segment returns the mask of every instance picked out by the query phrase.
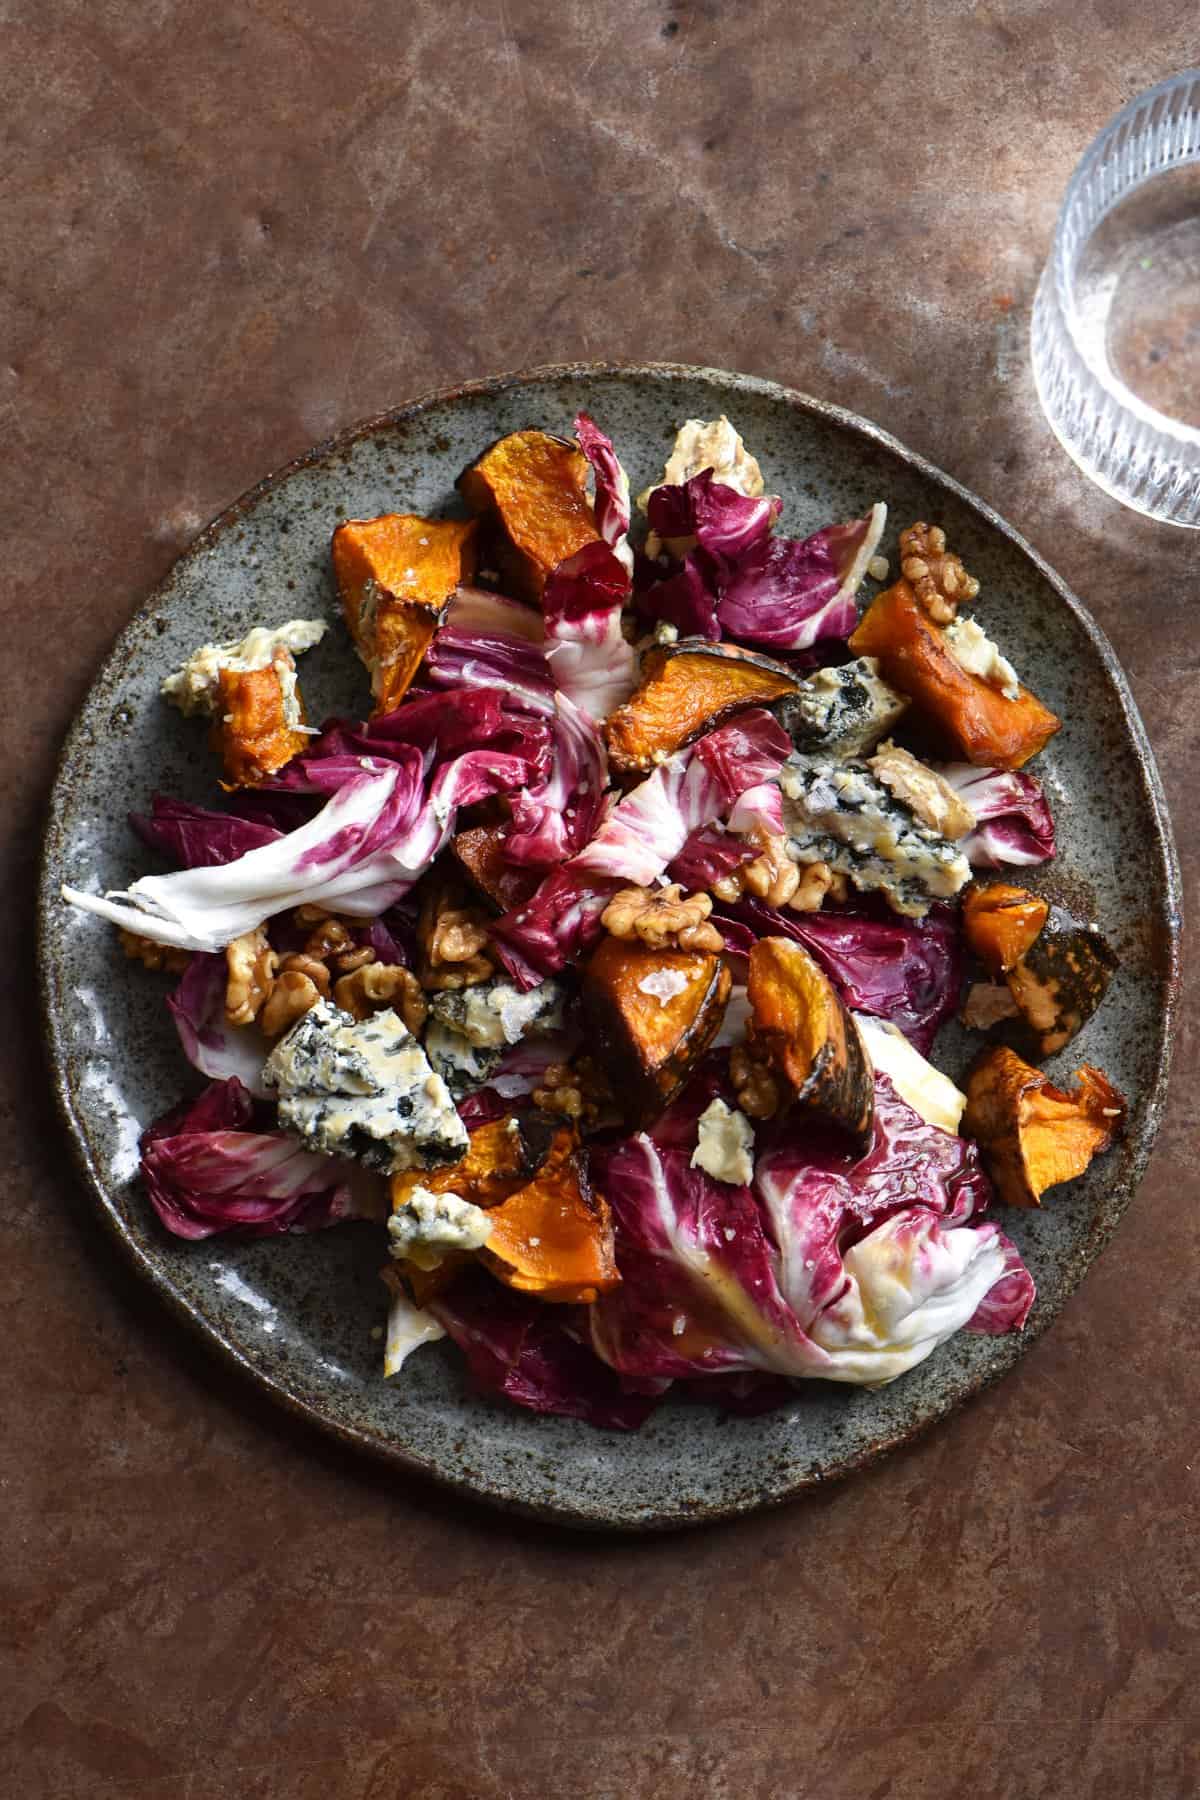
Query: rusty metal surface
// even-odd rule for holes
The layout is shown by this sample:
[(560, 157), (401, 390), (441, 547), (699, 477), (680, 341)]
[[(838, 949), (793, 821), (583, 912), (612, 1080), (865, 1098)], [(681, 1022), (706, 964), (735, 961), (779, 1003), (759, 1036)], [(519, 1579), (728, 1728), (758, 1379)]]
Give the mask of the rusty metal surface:
[(2, 364), (6, 433), (4, 733), (10, 821), (3, 852), (15, 943), (5, 966), (5, 1501), (0, 1786), (22, 1794), (141, 1796), (699, 1794), (940, 1796), (1187, 1795), (1197, 1786), (1193, 1423), (1200, 1394), (1191, 1351), (1194, 982), (1185, 985), (1172, 1104), (1150, 1172), (1113, 1248), (1020, 1369), (951, 1424), (852, 1483), (782, 1512), (666, 1542), (579, 1541), (491, 1518), (357, 1466), (229, 1385), (114, 1263), (67, 1168), (36, 1051), (31, 959), (32, 869), (56, 746), (110, 640), (203, 520), (318, 437), (423, 390), (502, 368), (577, 357), (662, 358), (747, 368), (866, 413), (974, 489), (1017, 524), (1092, 607), (1130, 674), (1178, 821), (1187, 895), (1195, 894), (1194, 539), (1126, 515), (1082, 482), (1037, 416), (1025, 352), (1029, 304), (1062, 186), (1079, 150), (1124, 98), (1195, 56), (1188, 14), (1168, 5), (864, 8), (727, 5), (383, 5), (17, 4), (5, 9)]

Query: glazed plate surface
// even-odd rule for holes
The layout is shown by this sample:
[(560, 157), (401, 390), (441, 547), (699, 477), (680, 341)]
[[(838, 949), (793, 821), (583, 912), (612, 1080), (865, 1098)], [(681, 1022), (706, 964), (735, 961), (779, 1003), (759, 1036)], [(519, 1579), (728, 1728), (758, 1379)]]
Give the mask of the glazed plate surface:
[[(175, 1313), (278, 1400), (354, 1448), (503, 1506), (574, 1525), (668, 1527), (751, 1511), (850, 1472), (914, 1434), (1009, 1368), (1057, 1313), (1117, 1225), (1145, 1166), (1164, 1099), (1178, 965), (1178, 872), (1161, 790), (1139, 718), (1111, 649), (1080, 603), (1014, 531), (971, 495), (867, 422), (764, 381), (701, 369), (581, 365), (495, 379), (418, 401), (350, 431), (268, 479), (205, 530), (114, 645), (67, 740), (49, 811), (41, 901), (45, 1027), (64, 1122), (104, 1223)], [(728, 413), (762, 463), (768, 491), (784, 496), (783, 530), (797, 536), (886, 500), (893, 567), (898, 529), (918, 517), (940, 523), (983, 587), (974, 611), (1066, 726), (1037, 763), (1056, 817), (1060, 857), (1033, 883), (1103, 924), (1123, 963), (1102, 1010), (1049, 1073), (1065, 1076), (1082, 1060), (1098, 1063), (1131, 1100), (1126, 1140), (1038, 1213), (1003, 1216), (1038, 1282), (1039, 1300), (1024, 1335), (1000, 1339), (961, 1334), (916, 1370), (878, 1393), (814, 1382), (781, 1412), (735, 1420), (702, 1406), (666, 1404), (637, 1434), (604, 1433), (577, 1422), (503, 1409), (470, 1393), (452, 1345), (425, 1346), (394, 1382), (383, 1382), (378, 1334), (386, 1313), (380, 1229), (356, 1224), (311, 1237), (183, 1243), (163, 1233), (136, 1181), (140, 1130), (201, 1080), (185, 1064), (163, 1001), (164, 981), (126, 963), (111, 927), (60, 903), (59, 884), (118, 889), (151, 865), (124, 820), (156, 790), (211, 803), (215, 770), (201, 729), (161, 703), (157, 685), (199, 642), (240, 637), (251, 623), (337, 614), (328, 568), (329, 533), (341, 518), (389, 511), (458, 512), (453, 478), (495, 436), (531, 423), (567, 434), (581, 405), (612, 435), (636, 493), (659, 473), (679, 423)], [(364, 710), (369, 696), (341, 627), (304, 660), (303, 684), (311, 715)], [(971, 1054), (966, 1039), (944, 1031), (935, 1060), (958, 1076)]]

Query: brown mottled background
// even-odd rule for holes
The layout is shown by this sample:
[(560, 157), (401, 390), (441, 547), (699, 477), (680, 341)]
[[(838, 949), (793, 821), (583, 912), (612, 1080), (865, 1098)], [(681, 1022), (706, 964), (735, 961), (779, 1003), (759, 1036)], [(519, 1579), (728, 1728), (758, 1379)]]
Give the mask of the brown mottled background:
[(1193, 991), (1184, 1015), (1171, 1115), (1138, 1204), (1084, 1289), (1014, 1375), (914, 1449), (819, 1499), (739, 1524), (655, 1542), (568, 1538), (481, 1512), (351, 1463), (265, 1409), (180, 1335), (116, 1265), (73, 1180), (38, 1064), (30, 978), (32, 865), (56, 747), (106, 645), (197, 527), (262, 474), (339, 427), (436, 385), (527, 364), (589, 356), (705, 362), (772, 376), (870, 415), (1013, 518), (1093, 607), (1124, 659), (1160, 758), (1195, 893), (1197, 539), (1123, 513), (1076, 475), (1037, 415), (1025, 352), (1030, 304), (1062, 187), (1083, 144), (1124, 99), (1198, 56), (1195, 10), (1177, 0), (893, 4), (803, 0), (0, 0), (0, 383), (3, 405), (5, 893), (2, 1313), (0, 1791), (13, 1797), (597, 1799), (1052, 1800), (1188, 1797), (1198, 1788), (1196, 1496), (1200, 1480)]

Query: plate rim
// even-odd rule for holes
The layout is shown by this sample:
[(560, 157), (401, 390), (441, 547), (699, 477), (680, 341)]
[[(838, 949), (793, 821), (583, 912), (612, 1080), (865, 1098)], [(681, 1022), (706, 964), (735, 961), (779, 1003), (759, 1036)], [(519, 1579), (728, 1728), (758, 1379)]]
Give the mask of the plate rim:
[[(567, 1528), (645, 1533), (719, 1522), (779, 1506), (852, 1475), (919, 1437), (1009, 1372), (1051, 1325), (1106, 1246), (1144, 1178), (1165, 1110), (1174, 1045), (1174, 1024), (1181, 984), (1182, 886), (1176, 842), (1157, 763), (1125, 672), (1106, 634), (1074, 591), (1027, 539), (985, 500), (883, 428), (849, 409), (766, 378), (703, 365), (595, 360), (540, 365), (440, 387), (347, 426), (271, 470), (217, 514), (189, 541), (121, 627), (93, 675), (61, 744), (50, 786), (37, 877), (37, 961), (42, 1035), (53, 1093), (76, 1171), (99, 1204), (99, 1218), (129, 1267), (148, 1284), (159, 1303), (214, 1355), (295, 1419), (393, 1471), (416, 1475), (473, 1502)], [(434, 1460), (340, 1419), (294, 1390), (274, 1372), (257, 1367), (223, 1328), (201, 1312), (130, 1235), (91, 1156), (67, 1078), (69, 1056), (59, 1026), (51, 921), (59, 896), (54, 864), (61, 842), (64, 781), (85, 740), (84, 714), (95, 688), (116, 671), (125, 637), (152, 615), (184, 566), (213, 548), (262, 498), (296, 475), (380, 431), (411, 423), (432, 409), (529, 385), (600, 378), (666, 383), (700, 382), (750, 392), (850, 432), (898, 457), (921, 478), (942, 488), (1015, 547), (1053, 589), (1097, 652), (1117, 699), (1155, 828), (1155, 852), (1162, 864), (1166, 933), (1155, 1076), (1118, 1214), (1087, 1237), (1058, 1304), (1023, 1333), (1017, 1355), (981, 1372), (914, 1421), (853, 1453), (831, 1470), (796, 1471), (782, 1484), (727, 1500), (685, 1503), (634, 1516), (528, 1500), (496, 1476), (469, 1478), (441, 1469)]]

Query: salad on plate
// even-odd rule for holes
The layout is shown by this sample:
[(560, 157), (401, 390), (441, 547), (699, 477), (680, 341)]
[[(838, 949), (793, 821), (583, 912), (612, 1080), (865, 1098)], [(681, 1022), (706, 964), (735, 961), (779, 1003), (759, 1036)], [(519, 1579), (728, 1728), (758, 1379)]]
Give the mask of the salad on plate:
[[(248, 621), (239, 641), (205, 644), (161, 681), (164, 701), (205, 721), (220, 766), (212, 806), (159, 795), (130, 822), (159, 864), (120, 893), (64, 889), (65, 900), (113, 922), (128, 958), (173, 979), (165, 1000), (201, 1087), (143, 1133), (141, 1183), (164, 1229), (181, 1238), (315, 1232), (353, 1220), (378, 1233), (389, 1306), (383, 1374), (396, 1378), (424, 1343), (450, 1337), (479, 1388), (512, 1404), (626, 1430), (639, 1426), (667, 1392), (745, 1412), (782, 1405), (809, 1379), (879, 1387), (920, 1363), (956, 1332), (1019, 1332), (1035, 1299), (1033, 1280), (995, 1216), (1078, 1176), (1123, 1128), (1124, 1098), (1088, 1063), (1062, 1088), (1043, 1071), (1099, 1007), (1117, 963), (1101, 931), (1018, 882), (1055, 855), (1054, 819), (1032, 763), (1061, 725), (970, 611), (980, 587), (936, 525), (910, 523), (885, 557), (886, 505), (795, 539), (752, 454), (728, 419), (685, 422), (633, 538), (630, 486), (610, 438), (582, 412), (570, 440), (530, 427), (494, 442), (458, 480), (465, 517), (394, 514), (337, 523), (330, 555), (344, 627), (370, 681), (362, 717), (309, 722), (296, 660), (339, 625), (325, 620)], [(964, 1089), (936, 1065), (938, 1028), (955, 1015), (980, 1038)]]

